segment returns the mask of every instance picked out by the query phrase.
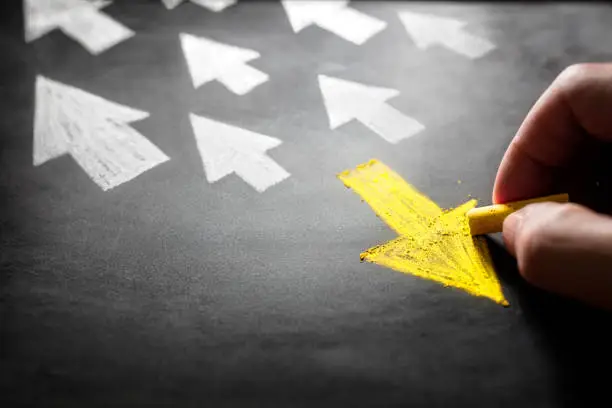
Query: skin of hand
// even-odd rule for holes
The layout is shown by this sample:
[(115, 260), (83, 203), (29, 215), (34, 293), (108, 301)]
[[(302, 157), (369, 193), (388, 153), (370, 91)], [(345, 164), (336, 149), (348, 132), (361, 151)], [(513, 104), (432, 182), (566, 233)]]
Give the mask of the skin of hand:
[[(612, 142), (612, 63), (574, 65), (565, 69), (542, 95), (532, 108), (512, 141), (501, 162), (494, 186), (493, 202), (501, 203), (536, 197), (550, 194), (560, 175), (559, 170), (571, 165), (582, 146), (592, 140)], [(598, 213), (577, 204), (539, 203), (530, 205), (506, 218), (503, 227), (503, 237), (508, 250), (516, 257), (521, 275), (535, 286), (597, 306), (612, 310), (612, 217)]]

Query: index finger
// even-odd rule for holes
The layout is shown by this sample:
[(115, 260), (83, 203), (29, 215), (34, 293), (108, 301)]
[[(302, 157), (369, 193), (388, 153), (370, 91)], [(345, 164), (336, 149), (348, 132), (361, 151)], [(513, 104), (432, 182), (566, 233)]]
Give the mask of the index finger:
[(494, 203), (501, 203), (531, 198), (550, 194), (558, 170), (568, 164), (581, 144), (589, 137), (601, 140), (612, 140), (612, 63), (607, 64), (583, 64), (571, 66), (563, 71), (533, 106), (508, 148), (500, 165), (494, 186), (493, 199)]

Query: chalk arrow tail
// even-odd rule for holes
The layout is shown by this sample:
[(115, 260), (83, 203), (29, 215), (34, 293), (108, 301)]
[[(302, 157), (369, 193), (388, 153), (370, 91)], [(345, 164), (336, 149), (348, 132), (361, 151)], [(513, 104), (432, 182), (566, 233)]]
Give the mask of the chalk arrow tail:
[(426, 49), (434, 45), (438, 44), (446, 38), (454, 35), (464, 27), (466, 23), (458, 20), (426, 14), (415, 13), (406, 11), (397, 13), (406, 30), (418, 48)]
[[(348, 187), (362, 197), (367, 197), (367, 202), (378, 216), (399, 235), (418, 234), (425, 234), (429, 229), (427, 221), (441, 216), (443, 212), (439, 206), (408, 183), (400, 176), (385, 165), (377, 161), (371, 161), (341, 173), (337, 176)], [(418, 208), (419, 212), (412, 210)]]
[(387, 23), (381, 20), (371, 17), (352, 8), (346, 7), (333, 14), (324, 15), (316, 20), (316, 24), (322, 28), (331, 32), (346, 40), (358, 45), (362, 45), (369, 39), (387, 27)]
[(82, 45), (91, 53), (95, 55), (101, 53), (133, 36), (134, 32), (111, 18), (95, 9), (92, 8), (80, 10), (72, 15), (62, 24), (61, 29), (69, 36)]
[(368, 115), (364, 115), (360, 120), (361, 122), (388, 142), (394, 144), (398, 143), (403, 140), (417, 134), (426, 128), (426, 127), (416, 120), (410, 117), (405, 115), (389, 105), (385, 104), (371, 110)]
[(272, 159), (265, 155), (253, 157), (251, 159), (237, 164), (235, 171), (237, 175), (241, 177), (246, 182), (252, 186), (255, 190), (261, 193), (268, 189), (270, 187), (284, 180), (290, 176), (288, 172)]
[(447, 47), (471, 59), (478, 59), (496, 48), (494, 44), (487, 40), (462, 31), (460, 31), (455, 35), (444, 40), (443, 44)]
[(253, 89), (269, 80), (269, 75), (245, 64), (243, 65), (233, 65), (219, 75), (218, 80), (228, 88), (232, 92), (238, 95), (244, 95), (252, 91)]

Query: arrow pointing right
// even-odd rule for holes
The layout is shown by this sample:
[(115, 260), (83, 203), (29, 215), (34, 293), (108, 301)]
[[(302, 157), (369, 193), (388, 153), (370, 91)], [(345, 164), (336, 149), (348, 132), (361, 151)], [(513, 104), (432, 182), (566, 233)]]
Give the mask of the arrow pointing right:
[(24, 14), (25, 18), (25, 36), (26, 42), (31, 42), (45, 35), (54, 29), (59, 28), (67, 35), (80, 43), (92, 54), (98, 54), (133, 36), (134, 32), (98, 10), (107, 5), (107, 1), (63, 0), (25, 0)]
[(427, 49), (434, 45), (441, 45), (449, 49), (465, 56), (471, 59), (476, 59), (486, 54), (497, 47), (488, 40), (470, 34), (464, 31), (465, 22), (458, 20), (425, 14), (421, 14), (410, 12), (399, 12), (398, 15), (406, 30), (413, 40), (418, 48), (423, 49)]
[(323, 75), (319, 75), (319, 84), (327, 111), (330, 127), (334, 129), (356, 119), (390, 143), (395, 144), (422, 131), (426, 128), (416, 120), (403, 114), (385, 102), (389, 99), (399, 95), (399, 90), (375, 87)]
[(191, 113), (190, 118), (197, 144), (202, 160), (208, 182), (213, 183), (230, 174), (235, 173), (260, 193), (289, 177), (290, 173), (266, 155), (266, 151), (279, 146), (282, 142), (278, 139), (257, 133), (199, 116)]

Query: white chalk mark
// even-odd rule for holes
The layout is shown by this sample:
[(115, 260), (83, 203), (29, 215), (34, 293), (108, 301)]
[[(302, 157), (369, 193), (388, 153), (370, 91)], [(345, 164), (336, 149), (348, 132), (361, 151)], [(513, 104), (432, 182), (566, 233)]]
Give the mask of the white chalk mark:
[(215, 80), (219, 81), (235, 94), (243, 95), (270, 79), (268, 75), (246, 64), (247, 62), (260, 57), (258, 52), (221, 43), (204, 38), (182, 33), (180, 36), (182, 48), (190, 71), (194, 87), (196, 88), (208, 82)]
[(465, 32), (464, 27), (468, 24), (462, 21), (448, 18), (425, 14), (419, 14), (411, 12), (399, 12), (398, 15), (408, 33), (415, 43), (416, 46), (421, 49), (427, 49), (434, 45), (441, 45), (453, 51), (472, 59), (480, 58), (497, 47), (486, 39)]
[(183, 0), (162, 0), (163, 4), (165, 5), (167, 9), (173, 9), (183, 2)]
[(379, 32), (386, 28), (387, 23), (358, 11), (348, 6), (349, 0), (282, 0), (282, 3), (294, 32), (298, 33), (303, 29), (314, 24), (339, 36), (350, 42), (360, 45), (364, 43)]
[[(237, 0), (189, 0), (193, 3), (208, 9), (209, 10), (215, 12), (221, 12), (226, 8), (232, 5), (236, 4)], [(162, 0), (167, 9), (173, 9), (183, 2), (185, 0)]]
[(37, 166), (65, 154), (70, 154), (96, 184), (106, 191), (130, 180), (144, 172), (168, 160), (167, 156), (147, 139), (127, 124), (149, 117), (148, 113), (115, 103), (73, 87), (39, 76), (36, 82), (36, 105), (34, 131), (33, 165)]
[(226, 8), (230, 6), (235, 4), (238, 0), (191, 0), (191, 2), (206, 8), (211, 11), (216, 12), (221, 12)]
[(290, 173), (266, 155), (266, 151), (281, 145), (281, 140), (203, 117), (191, 113), (190, 118), (208, 182), (213, 183), (230, 174), (235, 173), (260, 193), (289, 177)]
[(108, 6), (111, 4), (112, 4), (112, 0), (86, 0), (99, 10)]
[(133, 36), (134, 32), (103, 13), (99, 10), (107, 5), (109, 1), (63, 0), (25, 0), (24, 14), (25, 18), (25, 42), (31, 42), (45, 35), (58, 27), (67, 35), (82, 45), (91, 53), (96, 55)]
[(330, 128), (334, 129), (356, 119), (387, 141), (394, 144), (414, 135), (426, 128), (416, 120), (403, 114), (386, 103), (387, 100), (399, 95), (399, 90), (375, 87), (323, 75), (319, 75), (319, 84), (323, 97), (329, 120)]

